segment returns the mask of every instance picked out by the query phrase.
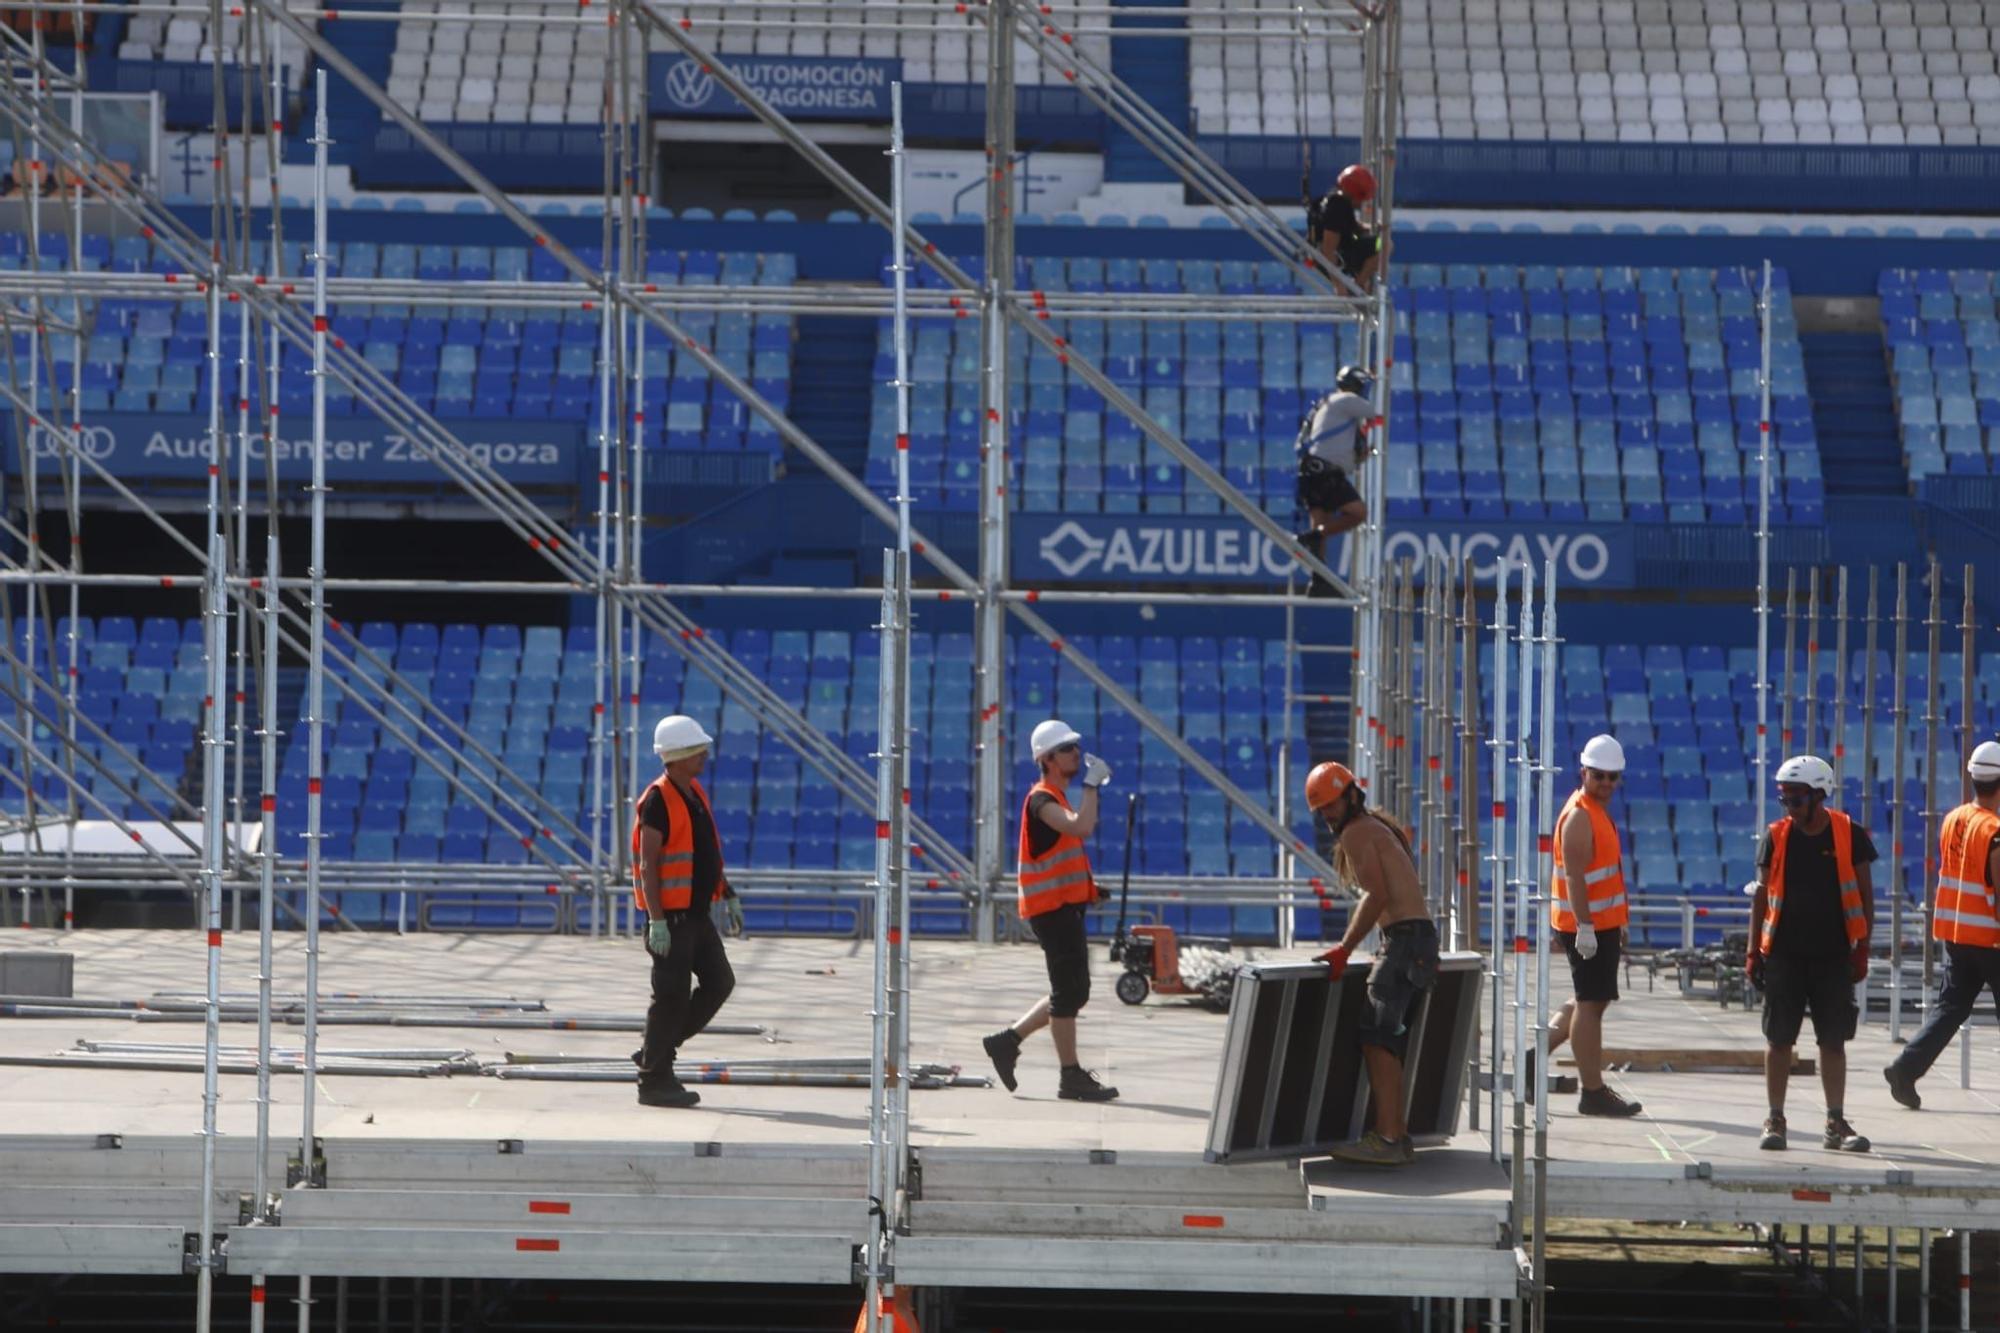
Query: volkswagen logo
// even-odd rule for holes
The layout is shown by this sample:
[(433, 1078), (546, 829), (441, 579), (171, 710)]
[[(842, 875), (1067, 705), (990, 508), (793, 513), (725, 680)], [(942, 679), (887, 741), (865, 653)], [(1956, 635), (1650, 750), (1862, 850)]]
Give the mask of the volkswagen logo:
[(713, 96), (716, 86), (714, 78), (695, 60), (684, 57), (666, 69), (665, 88), (668, 101), (685, 110), (695, 110), (704, 107)]
[[(77, 435), (77, 442), (84, 456), (90, 459), (100, 461), (107, 459), (115, 452), (117, 440), (112, 428), (102, 425), (85, 425)], [(32, 425), (29, 430), (33, 450), (37, 458), (54, 458), (67, 456), (66, 442), (69, 435), (68, 431), (50, 431), (39, 425)]]

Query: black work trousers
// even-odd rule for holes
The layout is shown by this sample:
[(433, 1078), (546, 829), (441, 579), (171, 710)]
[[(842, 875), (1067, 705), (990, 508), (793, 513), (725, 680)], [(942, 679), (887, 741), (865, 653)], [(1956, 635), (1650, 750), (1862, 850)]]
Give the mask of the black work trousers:
[(650, 954), (652, 998), (647, 1013), (643, 1046), (636, 1056), (641, 1086), (669, 1083), (679, 1046), (705, 1029), (731, 995), (736, 980), (709, 911), (704, 908), (673, 915), (671, 945), (665, 956)]
[(1983, 990), (1991, 992), (1996, 1014), (2000, 1016), (2000, 949), (1945, 942), (1945, 981), (1926, 1022), (1892, 1064), (1911, 1080), (1921, 1079), (1943, 1052), (1962, 1025), (1971, 1018)]

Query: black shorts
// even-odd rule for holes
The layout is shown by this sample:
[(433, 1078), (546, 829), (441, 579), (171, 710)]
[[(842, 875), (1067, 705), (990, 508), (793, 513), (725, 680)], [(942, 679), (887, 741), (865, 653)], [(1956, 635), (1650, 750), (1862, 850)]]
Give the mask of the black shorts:
[(1435, 986), (1439, 965), (1439, 943), (1434, 923), (1425, 919), (1400, 922), (1382, 929), (1382, 949), (1371, 967), (1367, 985), (1370, 1004), (1359, 1027), (1359, 1042), (1387, 1050), (1401, 1059), (1408, 1042), (1408, 1023), (1419, 999)]
[(1351, 503), (1360, 502), (1361, 497), (1344, 470), (1308, 454), (1299, 463), (1297, 493), (1298, 503), (1309, 509), (1336, 511)]
[(1050, 1013), (1052, 1018), (1075, 1018), (1088, 1001), (1090, 993), (1088, 942), (1084, 906), (1072, 903), (1027, 919), (1043, 951), (1050, 983)]
[(1773, 954), (1766, 957), (1762, 1028), (1768, 1042), (1778, 1047), (1795, 1044), (1806, 1015), (1811, 1016), (1817, 1046), (1840, 1046), (1854, 1038), (1859, 1020), (1849, 957), (1846, 953), (1820, 958)]
[(1597, 930), (1598, 949), (1594, 957), (1585, 961), (1576, 951), (1576, 935), (1572, 932), (1556, 932), (1569, 962), (1574, 998), (1580, 1001), (1599, 1002), (1614, 1002), (1620, 998), (1618, 981), (1622, 949), (1622, 928)]

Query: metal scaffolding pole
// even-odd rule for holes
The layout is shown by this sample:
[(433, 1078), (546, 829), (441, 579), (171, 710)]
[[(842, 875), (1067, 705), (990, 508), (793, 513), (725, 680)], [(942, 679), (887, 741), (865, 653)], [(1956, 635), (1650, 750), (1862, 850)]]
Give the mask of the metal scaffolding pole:
[[(975, 876), (980, 896), (974, 933), (980, 941), (992, 939), (1007, 854), (1006, 793), (1008, 723), (1004, 685), (1008, 665), (1004, 610), (998, 594), (1007, 586), (1012, 373), (1005, 309), (1014, 283), (1015, 44), (1009, 40), (987, 42), (984, 262), (985, 286), (981, 293), (981, 428), (979, 598), (975, 606)], [(900, 205), (891, 220), (897, 256), (907, 254), (906, 218)], [(992, 0), (992, 27), (1008, 26), (1015, 0)]]
[(1879, 569), (1871, 565), (1868, 570), (1868, 589), (1864, 633), (1864, 672), (1862, 702), (1862, 776), (1860, 814), (1864, 825), (1869, 824), (1875, 793), (1874, 719), (1877, 687), (1879, 610), (1878, 600)]
[[(1491, 754), (1491, 825), (1490, 883), (1492, 934), (1491, 964), (1493, 976), (1490, 1006), (1492, 1068), (1489, 1096), (1491, 1111), (1491, 1157), (1496, 1164), (1505, 1161), (1502, 1144), (1502, 1093), (1507, 1051), (1521, 1052), (1520, 1041), (1507, 1042), (1503, 998), (1510, 949), (1502, 943), (1508, 927), (1507, 773), (1508, 769), (1508, 561), (1496, 561), (1492, 651), (1494, 690), (1493, 733), (1489, 743)], [(1524, 1071), (1516, 1063), (1512, 1076), (1516, 1096)], [(1516, 922), (1512, 945), (1516, 950), (1525, 942)], [(1518, 1010), (1520, 982), (1517, 975), (1515, 1003)]]
[(1765, 260), (1757, 308), (1760, 336), (1758, 474), (1758, 517), (1756, 534), (1758, 569), (1756, 603), (1757, 656), (1755, 682), (1756, 706), (1755, 791), (1753, 797), (1753, 826), (1749, 833), (1753, 847), (1770, 821), (1768, 734), (1769, 712), (1769, 649), (1770, 585), (1769, 570), (1771, 471), (1771, 265)]
[(1932, 1001), (1933, 969), (1932, 925), (1934, 908), (1934, 887), (1939, 872), (1940, 776), (1938, 769), (1941, 637), (1945, 624), (1943, 617), (1942, 569), (1933, 555), (1928, 564), (1929, 610), (1926, 618), (1925, 747), (1923, 762), (1925, 801), (1923, 832), (1925, 873), (1920, 889), (1923, 901), (1921, 941), (1920, 1010), (1928, 1017)]
[[(1548, 1070), (1550, 940), (1554, 930), (1551, 919), (1537, 932), (1536, 1033), (1537, 1065), (1536, 1133), (1534, 1167), (1534, 1240), (1533, 1275), (1535, 1302), (1533, 1328), (1546, 1329), (1547, 1270), (1549, 1090), (1547, 1086)], [(1558, 639), (1556, 629), (1556, 562), (1553, 556), (1546, 558), (1543, 583), (1542, 632), (1537, 642), (1541, 655), (1539, 753), (1535, 769), (1539, 780), (1536, 828), (1550, 827), (1551, 835), (1539, 841), (1540, 852), (1535, 861), (1538, 886), (1552, 886), (1554, 877), (1554, 765), (1553, 744)]]
[(1820, 570), (1815, 565), (1807, 571), (1807, 605), (1805, 626), (1803, 734), (1799, 750), (1804, 753), (1821, 754), (1818, 742), (1818, 666), (1820, 602)]
[(1848, 567), (1838, 567), (1835, 617), (1834, 692), (1830, 733), (1831, 761), (1834, 774), (1836, 798), (1845, 804), (1846, 757), (1848, 748), (1847, 711), (1849, 664)]
[[(1977, 741), (1975, 680), (1976, 612), (1974, 597), (1975, 564), (1964, 565), (1960, 630), (1961, 640), (1961, 703), (1959, 744), (1955, 752), (1968, 758)], [(1960, 1088), (1970, 1089), (1972, 1070), (1972, 1034), (1970, 1025), (1964, 1025), (1959, 1032)], [(1958, 769), (1960, 804), (1969, 803), (1973, 797), (1970, 774), (1966, 762), (1953, 765)], [(1929, 916), (1934, 913), (1935, 905), (1931, 882), (1924, 886)]]
[(1890, 805), (1892, 865), (1888, 878), (1890, 901), (1890, 1038), (1893, 1043), (1902, 1041), (1903, 999), (1903, 917), (1907, 888), (1904, 856), (1905, 792), (1903, 781), (1907, 727), (1906, 691), (1908, 620), (1908, 591), (1907, 566), (1899, 561), (1896, 570), (1896, 590), (1892, 714), (1894, 729)]

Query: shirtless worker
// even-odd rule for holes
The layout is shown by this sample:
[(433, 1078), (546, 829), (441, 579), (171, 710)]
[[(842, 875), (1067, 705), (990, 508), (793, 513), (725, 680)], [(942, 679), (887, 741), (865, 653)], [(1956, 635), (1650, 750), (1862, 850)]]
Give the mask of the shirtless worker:
[(1365, 794), (1345, 765), (1330, 761), (1314, 767), (1306, 781), (1307, 806), (1327, 824), (1335, 842), (1335, 869), (1362, 895), (1340, 943), (1319, 957), (1337, 983), (1355, 947), (1379, 925), (1383, 943), (1368, 979), (1369, 1004), (1358, 1034), (1375, 1110), (1374, 1127), (1355, 1143), (1335, 1146), (1330, 1155), (1344, 1162), (1378, 1166), (1405, 1166), (1416, 1160), (1405, 1117), (1403, 1064), (1411, 1016), (1419, 999), (1435, 985), (1439, 964), (1439, 944), (1407, 838), (1391, 821), (1365, 807)]

